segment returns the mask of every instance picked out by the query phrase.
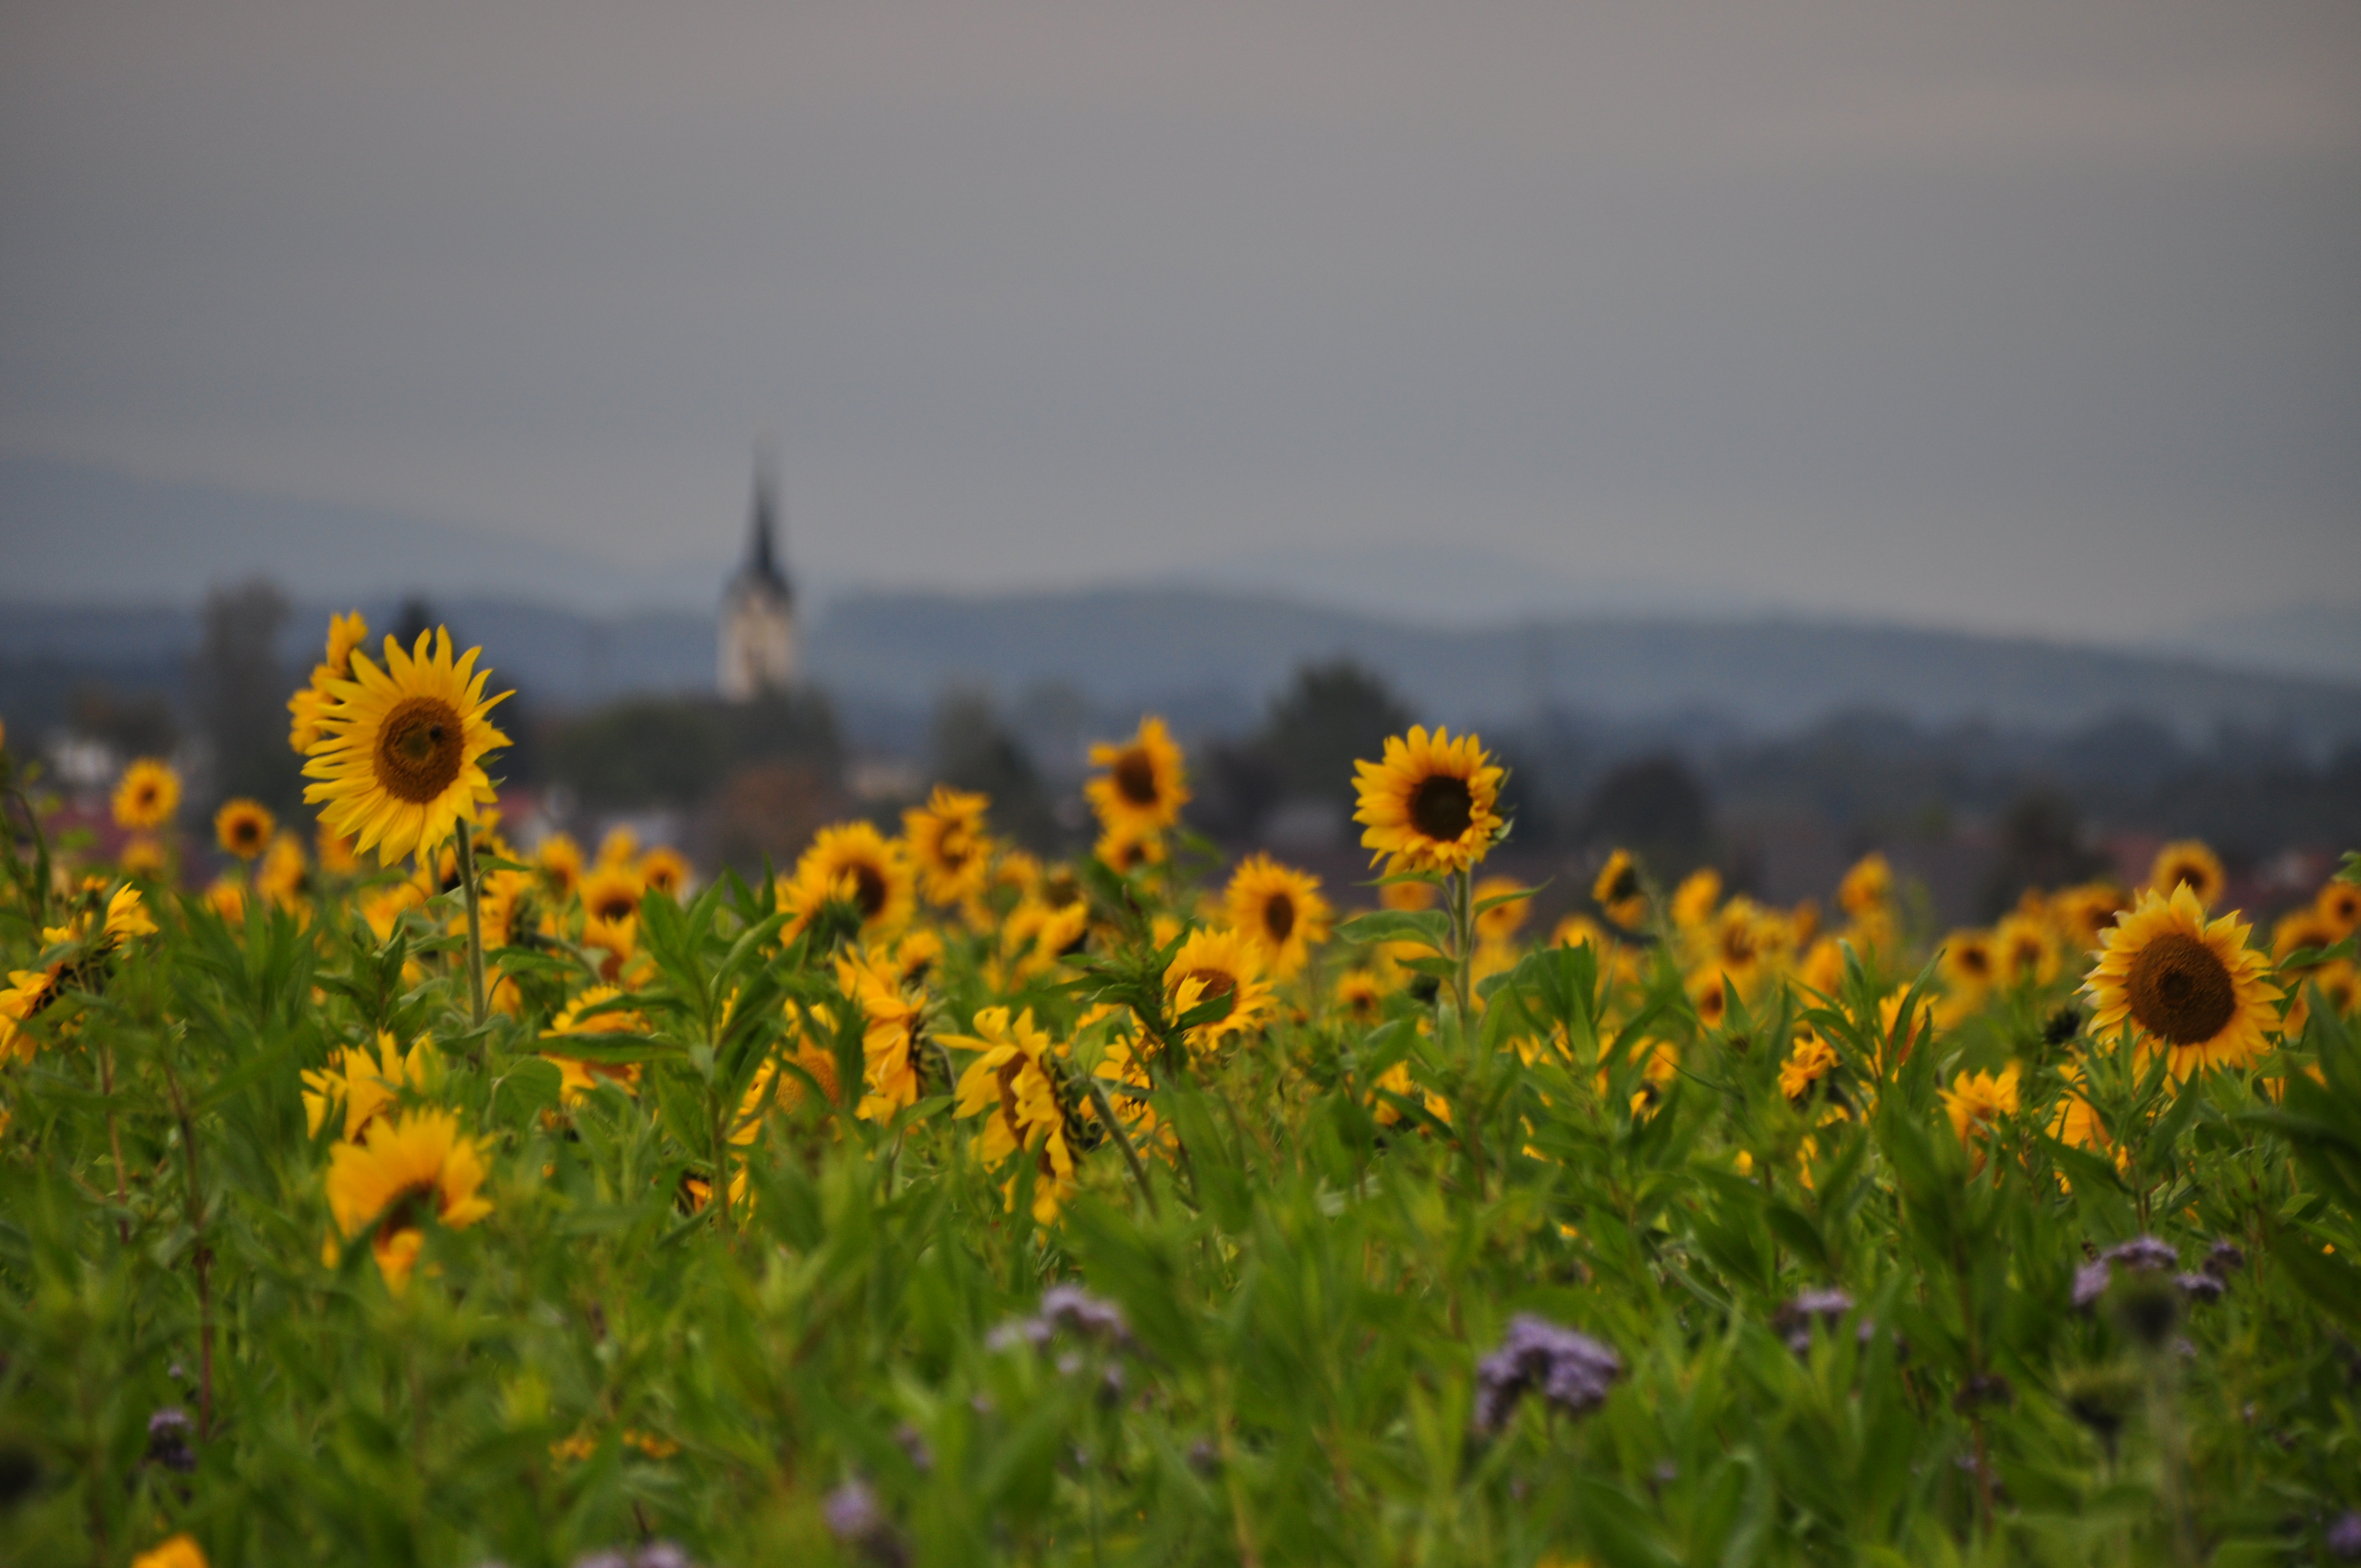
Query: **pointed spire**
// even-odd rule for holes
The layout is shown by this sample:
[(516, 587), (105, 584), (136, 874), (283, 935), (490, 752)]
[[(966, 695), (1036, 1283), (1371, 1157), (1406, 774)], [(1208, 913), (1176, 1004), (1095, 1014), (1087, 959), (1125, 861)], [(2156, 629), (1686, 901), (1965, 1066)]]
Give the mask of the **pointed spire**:
[(775, 538), (777, 509), (774, 499), (774, 483), (768, 457), (758, 458), (751, 509), (749, 554), (741, 577), (775, 587), (784, 598), (792, 598), (792, 589), (782, 565), (782, 555)]

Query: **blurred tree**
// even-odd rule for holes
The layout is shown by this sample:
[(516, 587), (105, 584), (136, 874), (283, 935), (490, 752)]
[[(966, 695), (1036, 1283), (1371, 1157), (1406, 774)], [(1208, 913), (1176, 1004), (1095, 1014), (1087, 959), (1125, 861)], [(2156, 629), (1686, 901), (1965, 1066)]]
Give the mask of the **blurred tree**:
[(1626, 847), (1640, 855), (1656, 875), (1667, 877), (1679, 874), (1701, 863), (1708, 850), (1710, 829), (1710, 803), (1705, 788), (1680, 756), (1666, 752), (1626, 762), (1609, 773), (1593, 792), (1582, 813), (1579, 835), (1584, 844), (1592, 848)]
[(295, 681), (279, 663), (274, 651), (280, 630), (291, 612), (287, 599), (269, 579), (258, 578), (235, 587), (214, 589), (208, 595), (203, 610), (203, 634), (194, 674), (199, 710), (212, 751), (212, 775), (214, 799), (250, 795), (286, 817), (299, 812), (302, 803), (302, 761), (289, 749), (287, 700)]
[(713, 704), (654, 697), (624, 700), (553, 727), (545, 751), (545, 773), (571, 786), (586, 806), (598, 809), (626, 809), (653, 806), (686, 807), (704, 798), (721, 782), (729, 767), (729, 738)]
[(1411, 722), (1410, 714), (1382, 680), (1350, 658), (1299, 668), (1291, 685), (1272, 701), (1265, 724), (1251, 744), (1270, 761), (1280, 795), (1288, 799), (1316, 800), (1334, 804), (1348, 820), (1357, 796), (1353, 779), (1355, 761), (1379, 757), (1386, 738), (1403, 732)]
[[(430, 601), (422, 594), (412, 594), (403, 600), (390, 632), (405, 651), (413, 649), (421, 633), (434, 630), (442, 624)], [(466, 645), (458, 642), (459, 632), (454, 628), (455, 652), (463, 652)], [(369, 650), (375, 658), (381, 644)]]
[(954, 688), (938, 705), (929, 733), (932, 777), (957, 788), (981, 792), (991, 798), (990, 820), (995, 830), (1038, 852), (1054, 852), (1062, 839), (1050, 796), (1026, 750), (1001, 720), (988, 695), (971, 688)]
[(2022, 792), (2009, 806), (2000, 821), (1997, 854), (1980, 901), (1984, 917), (1993, 918), (2013, 907), (2022, 891), (2034, 888), (2053, 889), (2090, 880), (2107, 870), (2108, 858), (2084, 843), (2078, 810), (2070, 796), (2050, 785), (2039, 784)]

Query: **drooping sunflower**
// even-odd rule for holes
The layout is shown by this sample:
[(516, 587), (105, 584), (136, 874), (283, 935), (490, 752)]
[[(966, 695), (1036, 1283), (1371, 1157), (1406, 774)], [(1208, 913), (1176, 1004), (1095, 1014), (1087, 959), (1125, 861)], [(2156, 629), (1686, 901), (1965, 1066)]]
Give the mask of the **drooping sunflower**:
[(1257, 1028), (1276, 1005), (1268, 983), (1262, 978), (1264, 967), (1259, 944), (1238, 930), (1202, 927), (1188, 935), (1168, 967), (1164, 979), (1169, 1007), (1177, 1015), (1224, 995), (1235, 998), (1228, 1015), (1193, 1030), (1197, 1044), (1206, 1047)]
[(1289, 979), (1303, 968), (1311, 947), (1328, 940), (1332, 914), (1316, 876), (1286, 865), (1259, 851), (1240, 862), (1225, 890), (1224, 902), (1229, 922), (1262, 945), (1268, 971), (1278, 980)]
[(332, 1214), (343, 1240), (352, 1242), (368, 1234), (377, 1263), (390, 1291), (403, 1293), (424, 1240), (423, 1225), (430, 1217), (450, 1230), (470, 1227), (491, 1212), (492, 1203), (478, 1194), (488, 1174), (483, 1156), (474, 1140), (459, 1135), (456, 1117), (449, 1112), (427, 1109), (378, 1121), (367, 1129), (363, 1143), (339, 1143), (332, 1154), (326, 1186)]
[(484, 698), (489, 671), (475, 669), (478, 648), (455, 661), (447, 629), (421, 633), (408, 653), (390, 637), (385, 639), (383, 669), (357, 650), (351, 654), (351, 678), (328, 682), (331, 702), (320, 717), (321, 736), (309, 750), (307, 802), (327, 804), (321, 817), (330, 830), (353, 838), (357, 850), (376, 849), (380, 864), (391, 864), (416, 850), (434, 850), (451, 837), (458, 821), (478, 822), (480, 806), (497, 798), (481, 762), (487, 753), (510, 743), (487, 715), (508, 693)]
[(2202, 908), (2210, 909), (2221, 897), (2227, 884), (2226, 874), (2218, 855), (2201, 840), (2190, 839), (2169, 843), (2159, 850), (2151, 869), (2147, 889), (2168, 898), (2179, 886), (2189, 886)]
[(2113, 928), (2083, 989), (2092, 1003), (2092, 1033), (2105, 1040), (2128, 1023), (2147, 1048), (2166, 1047), (2176, 1081), (2200, 1069), (2241, 1066), (2264, 1054), (2264, 1030), (2277, 1024), (2275, 1003), (2282, 993), (2270, 978), (2268, 956), (2248, 947), (2249, 927), (2232, 913), (2208, 923), (2198, 894), (2185, 883), (2174, 886), (2169, 897), (2149, 890)]
[(857, 821), (822, 828), (799, 860), (780, 903), (796, 915), (786, 929), (790, 938), (800, 934), (829, 901), (846, 902), (858, 916), (860, 938), (869, 943), (894, 935), (908, 924), (916, 909), (915, 880), (901, 843), (886, 839), (870, 823)]
[(181, 791), (180, 777), (168, 763), (154, 758), (140, 758), (126, 765), (111, 801), (115, 822), (123, 828), (152, 830), (169, 826), (177, 811)]
[(684, 899), (694, 883), (694, 871), (686, 858), (670, 847), (660, 846), (642, 856), (638, 866), (638, 874), (645, 888), (676, 901)]
[(1810, 1094), (1812, 1087), (1839, 1064), (1835, 1049), (1808, 1025), (1798, 1025), (1789, 1057), (1780, 1065), (1779, 1084), (1782, 1094), (1790, 1103), (1799, 1103)]
[(1093, 744), (1088, 756), (1092, 767), (1107, 770), (1085, 782), (1085, 795), (1105, 828), (1133, 839), (1153, 836), (1174, 825), (1191, 795), (1185, 781), (1182, 753), (1160, 717), (1144, 715), (1133, 739), (1124, 742)]
[(927, 897), (937, 905), (949, 906), (962, 903), (982, 894), (990, 867), (992, 844), (986, 828), (987, 795), (937, 784), (926, 804), (904, 811), (905, 833)]
[[(1051, 1222), (1073, 1183), (1074, 1161), (1066, 1139), (1064, 1113), (1045, 1061), (1054, 1047), (1049, 1036), (1036, 1025), (1029, 1009), (1012, 1020), (1007, 1007), (986, 1007), (974, 1014), (975, 1036), (940, 1036), (945, 1047), (979, 1053), (958, 1080), (955, 1115), (963, 1118), (983, 1113), (987, 1118), (975, 1148), (983, 1164), (996, 1166), (1020, 1151), (1034, 1153), (1038, 1164), (1031, 1212), (1040, 1223)], [(1012, 1206), (1015, 1201), (1016, 1179), (1013, 1178), (1003, 1188)]]
[(1614, 850), (1594, 881), (1591, 896), (1610, 921), (1626, 930), (1638, 930), (1647, 919), (1648, 901), (1636, 862), (1626, 850)]
[(209, 1561), (199, 1543), (190, 1534), (176, 1534), (132, 1558), (131, 1568), (209, 1568)]
[(1505, 769), (1493, 764), (1477, 738), (1471, 733), (1453, 741), (1444, 728), (1430, 734), (1414, 725), (1405, 737), (1388, 737), (1379, 762), (1356, 762), (1357, 805), (1354, 819), (1365, 827), (1361, 844), (1387, 861), (1389, 871), (1464, 872), (1484, 859), (1503, 823), (1496, 808)]
[(922, 1089), (917, 1052), (924, 1011), (923, 1001), (909, 994), (901, 977), (889, 965), (858, 948), (840, 952), (835, 969), (839, 990), (862, 1012), (863, 1094), (855, 1114), (863, 1121), (888, 1122), (898, 1113), (917, 1103)]

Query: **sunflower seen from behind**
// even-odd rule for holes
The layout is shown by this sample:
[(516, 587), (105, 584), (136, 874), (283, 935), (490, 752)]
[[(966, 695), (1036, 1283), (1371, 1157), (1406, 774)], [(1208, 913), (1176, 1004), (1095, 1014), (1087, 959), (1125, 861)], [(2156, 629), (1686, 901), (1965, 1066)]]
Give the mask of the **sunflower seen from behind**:
[(1505, 769), (1492, 763), (1477, 738), (1471, 734), (1452, 740), (1446, 729), (1413, 726), (1406, 736), (1387, 738), (1379, 760), (1356, 762), (1357, 804), (1354, 819), (1365, 828), (1362, 845), (1388, 862), (1388, 872), (1416, 871), (1448, 873), (1464, 872), (1484, 860), (1503, 823), (1497, 807)]
[(131, 830), (154, 830), (169, 826), (177, 813), (181, 793), (180, 777), (169, 764), (156, 758), (140, 758), (126, 765), (112, 798), (112, 814), (117, 826)]
[(508, 694), (483, 696), (489, 671), (475, 668), (480, 648), (455, 659), (447, 628), (422, 633), (407, 653), (390, 635), (385, 641), (383, 668), (358, 651), (351, 654), (351, 678), (327, 682), (330, 702), (319, 717), (320, 737), (308, 751), (306, 801), (325, 806), (321, 817), (330, 830), (354, 839), (357, 852), (376, 849), (380, 864), (391, 864), (414, 851), (436, 850), (451, 837), (461, 820), (473, 824), (496, 794), (481, 764), (486, 754), (511, 743), (487, 716)]
[(1648, 901), (1636, 862), (1627, 850), (1615, 849), (1598, 872), (1592, 888), (1593, 900), (1611, 922), (1628, 931), (1636, 931), (1645, 923), (1648, 913)]
[(482, 1152), (473, 1139), (460, 1135), (456, 1117), (447, 1111), (427, 1109), (378, 1120), (366, 1130), (362, 1142), (339, 1143), (332, 1153), (326, 1186), (332, 1215), (340, 1238), (349, 1244), (366, 1236), (389, 1289), (398, 1297), (406, 1290), (430, 1222), (456, 1230), (472, 1226), (493, 1212), (491, 1202), (478, 1194), (488, 1173)]
[(1226, 916), (1235, 927), (1254, 938), (1262, 947), (1268, 972), (1277, 980), (1288, 980), (1302, 969), (1312, 947), (1326, 941), (1330, 934), (1332, 912), (1316, 876), (1281, 863), (1259, 851), (1239, 863), (1224, 894)]
[(1180, 750), (1159, 716), (1144, 716), (1134, 736), (1127, 741), (1093, 744), (1088, 756), (1093, 767), (1105, 770), (1085, 782), (1085, 795), (1105, 829), (1121, 840), (1157, 836), (1178, 822), (1181, 807), (1191, 799)]
[(2092, 1033), (2102, 1041), (2130, 1026), (2144, 1049), (2166, 1049), (2176, 1081), (2202, 1069), (2242, 1066), (2257, 1059), (2266, 1050), (2265, 1030), (2277, 1026), (2279, 987), (2271, 981), (2268, 957), (2248, 946), (2249, 928), (2233, 912), (2209, 923), (2197, 891), (2182, 883), (2166, 895), (2150, 889), (2110, 930), (2084, 988), (2093, 1008)]

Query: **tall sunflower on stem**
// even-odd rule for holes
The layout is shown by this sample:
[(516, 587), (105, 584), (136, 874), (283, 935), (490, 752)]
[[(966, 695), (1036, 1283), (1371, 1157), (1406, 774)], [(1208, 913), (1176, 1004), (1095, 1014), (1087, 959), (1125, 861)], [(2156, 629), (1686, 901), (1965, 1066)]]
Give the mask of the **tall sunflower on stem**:
[(1451, 740), (1446, 729), (1412, 726), (1406, 737), (1389, 737), (1378, 761), (1356, 761), (1355, 776), (1359, 798), (1354, 819), (1365, 827), (1362, 844), (1387, 864), (1388, 874), (1422, 873), (1443, 879), (1451, 916), (1455, 998), (1463, 1016), (1467, 1010), (1474, 940), (1471, 870), (1484, 859), (1505, 825), (1497, 806), (1506, 770), (1495, 764), (1475, 734)]
[(357, 649), (349, 656), (349, 679), (329, 679), (305, 771), (307, 803), (324, 804), (321, 820), (330, 830), (353, 839), (357, 852), (375, 848), (383, 865), (414, 853), (428, 857), (456, 835), (467, 911), (472, 1016), (479, 1025), (486, 1018), (479, 895), (468, 828), (497, 795), (481, 763), (488, 753), (511, 743), (487, 715), (511, 693), (483, 696), (489, 671), (475, 668), (480, 648), (455, 659), (447, 628), (422, 633), (407, 653), (390, 635), (383, 642), (383, 668)]

